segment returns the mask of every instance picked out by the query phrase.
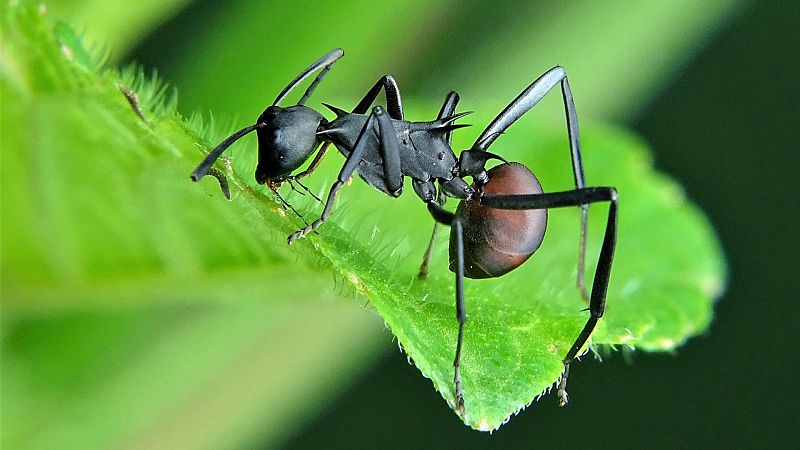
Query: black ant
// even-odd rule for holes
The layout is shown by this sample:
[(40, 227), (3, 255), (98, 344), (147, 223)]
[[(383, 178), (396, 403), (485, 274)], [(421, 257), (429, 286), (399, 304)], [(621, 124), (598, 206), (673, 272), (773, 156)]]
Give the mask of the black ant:
[[(331, 67), (345, 52), (336, 48), (308, 67), (291, 82), (259, 117), (255, 124), (236, 132), (213, 149), (190, 176), (195, 182), (209, 172), (213, 163), (228, 146), (250, 132), (257, 131), (259, 156), (255, 174), (256, 181), (275, 190), (283, 181), (292, 182), (311, 174), (318, 166), (331, 143), (347, 158), (327, 197), (321, 218), (288, 236), (289, 244), (315, 230), (329, 217), (337, 193), (356, 171), (369, 185), (393, 197), (401, 196), (404, 177), (410, 177), (415, 192), (425, 203), (435, 222), (450, 226), (450, 270), (456, 273), (456, 315), (459, 327), (454, 363), (455, 407), (463, 415), (464, 404), (460, 373), (460, 364), (466, 315), (463, 286), (464, 278), (492, 278), (504, 275), (522, 264), (538, 249), (544, 236), (549, 208), (579, 206), (581, 215), (577, 285), (583, 297), (589, 301), (589, 319), (564, 358), (564, 370), (557, 384), (558, 403), (563, 407), (568, 401), (566, 386), (570, 363), (581, 354), (604, 311), (617, 233), (617, 193), (614, 187), (586, 187), (580, 152), (578, 123), (572, 96), (565, 71), (560, 66), (549, 70), (530, 85), (493, 120), (471, 147), (456, 157), (450, 145), (452, 131), (465, 125), (453, 123), (467, 113), (454, 114), (460, 96), (454, 92), (448, 94), (436, 120), (429, 122), (405, 122), (398, 86), (391, 75), (379, 79), (350, 113), (326, 104), (338, 117), (331, 121), (304, 104)], [(525, 165), (507, 161), (487, 150), (503, 132), (559, 84), (562, 90), (569, 138), (575, 189), (545, 194), (535, 175)], [(590, 295), (585, 291), (584, 274), (588, 205), (597, 202), (610, 202), (606, 228)], [(278, 105), (302, 80), (321, 69), (296, 106), (283, 108)], [(376, 105), (370, 114), (365, 114), (383, 88), (389, 112)], [(454, 214), (442, 207), (446, 196), (461, 200)], [(306, 171), (292, 175), (318, 148), (315, 158)], [(425, 278), (432, 240), (420, 270), (420, 278)], [(503, 162), (487, 171), (485, 165), (493, 158)], [(472, 187), (465, 181), (464, 177), (472, 177)]]

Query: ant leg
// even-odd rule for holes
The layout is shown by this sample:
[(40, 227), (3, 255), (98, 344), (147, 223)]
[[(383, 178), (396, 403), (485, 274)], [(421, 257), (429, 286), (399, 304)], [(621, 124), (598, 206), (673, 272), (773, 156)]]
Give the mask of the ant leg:
[(421, 263), (417, 277), (420, 280), (426, 280), (428, 276), (429, 263), (435, 238), (438, 228), (438, 222), (434, 222), (433, 228), (429, 242), (425, 252), (424, 251), (423, 259), (422, 263)]
[(276, 106), (301, 82), (315, 71), (322, 68), (321, 72), (315, 79), (306, 91), (298, 104), (303, 105), (321, 80), (327, 73), (335, 62), (344, 55), (344, 50), (337, 48), (329, 52), (306, 68), (281, 91), (272, 105)]
[(461, 355), (463, 343), (464, 329), (467, 319), (465, 308), (464, 291), (464, 259), (463, 230), (460, 220), (453, 220), (451, 233), (455, 233), (457, 253), (456, 262), (456, 314), (459, 325), (455, 357), (453, 365), (454, 367), (454, 382), (456, 393), (456, 411), (460, 414), (464, 415), (464, 401), (460, 375)]
[(373, 116), (377, 119), (379, 130), (379, 151), (381, 155), (384, 174), (384, 181), (388, 191), (393, 197), (398, 197), (402, 194), (403, 181), (401, 168), (400, 151), (400, 145), (397, 138), (397, 133), (390, 119), (385, 113), (384, 109), (380, 106), (376, 106), (373, 110)]
[(328, 195), (324, 209), (321, 217), (307, 226), (293, 233), (288, 237), (287, 241), (290, 245), (296, 240), (317, 229), (328, 217), (332, 208), (335, 198), (338, 192), (344, 184), (352, 175), (361, 159), (366, 147), (368, 139), (367, 135), (372, 129), (374, 125), (374, 116), (370, 115), (364, 126), (359, 134), (353, 149), (348, 156), (344, 165), (340, 171), (337, 181), (332, 185)]
[(340, 172), (337, 180), (330, 189), (323, 212), (320, 218), (309, 225), (295, 232), (288, 237), (289, 244), (296, 240), (317, 229), (329, 217), (337, 193), (348, 179), (352, 176), (358, 165), (362, 161), (362, 157), (368, 145), (372, 143), (370, 134), (374, 132), (372, 131), (377, 120), (379, 131), (379, 140), (378, 144), (380, 153), (383, 159), (384, 175), (384, 181), (389, 190), (398, 196), (402, 189), (402, 174), (400, 167), (399, 143), (397, 142), (396, 131), (381, 107), (376, 107), (369, 116), (358, 137)]
[(278, 202), (282, 209), (285, 211), (291, 210), (307, 227), (309, 225), (306, 221), (298, 211), (280, 195), (279, 191), (277, 186), (273, 184), (269, 184), (268, 186), (270, 190), (271, 190), (278, 200)]
[[(492, 143), (518, 119), (532, 108), (549, 92), (556, 86), (560, 84), (566, 113), (566, 117), (575, 186), (580, 189), (585, 187), (585, 182), (580, 149), (578, 121), (571, 90), (568, 81), (566, 73), (562, 67), (556, 66), (541, 76), (530, 85), (494, 119), (473, 144), (472, 149), (485, 152)], [(588, 208), (588, 204), (579, 205), (581, 213), (581, 223), (577, 277), (577, 285), (586, 301), (590, 299), (585, 286), (585, 262)]]
[(299, 181), (300, 179), (310, 175), (318, 168), (322, 160), (326, 154), (331, 143), (327, 141), (323, 143), (309, 167), (296, 175), (292, 175), (286, 178), (286, 180), (290, 185), (293, 181), (296, 182), (317, 201), (321, 202), (320, 198), (316, 196), (313, 192)]
[[(291, 177), (289, 177), (284, 180), (290, 187), (293, 191), (299, 193), (300, 195), (304, 195), (308, 194), (316, 201), (321, 203), (323, 201), (315, 194), (305, 185), (301, 182)], [(277, 182), (273, 184), (278, 184)]]
[[(430, 239), (421, 263), (417, 278), (421, 280), (427, 279), (429, 263), (435, 238), (440, 221), (436, 220), (437, 216), (441, 217), (443, 211), (449, 214), (453, 215), (440, 207), (445, 203), (445, 197), (443, 192), (437, 192), (434, 184), (431, 181), (424, 186), (418, 186), (415, 180), (415, 190), (422, 199), (428, 204), (429, 210), (434, 218), (434, 224)], [(448, 224), (452, 219), (448, 219)]]
[(362, 114), (366, 113), (370, 105), (374, 102), (382, 88), (385, 92), (389, 116), (393, 119), (398, 120), (403, 120), (404, 118), (401, 99), (399, 89), (395, 80), (391, 75), (385, 75), (377, 81), (353, 110), (352, 113)]
[(443, 208), (436, 200), (436, 189), (432, 179), (426, 182), (422, 182), (417, 180), (413, 180), (413, 184), (415, 192), (425, 202), (430, 214), (436, 223), (444, 224), (449, 226), (454, 221), (455, 214)]
[(456, 264), (456, 317), (459, 323), (459, 328), (455, 356), (453, 364), (454, 369), (455, 405), (456, 409), (460, 414), (464, 414), (464, 404), (460, 373), (461, 355), (463, 344), (464, 327), (466, 323), (466, 314), (463, 290), (464, 274), (464, 260), (463, 231), (461, 223), (455, 219), (455, 214), (442, 208), (436, 201), (435, 197), (436, 193), (435, 187), (432, 181), (422, 182), (415, 180), (414, 185), (415, 191), (422, 199), (426, 201), (429, 212), (437, 224), (452, 226), (451, 233), (455, 233), (457, 253)]
[(557, 390), (560, 406), (564, 406), (568, 401), (566, 386), (570, 363), (582, 353), (605, 309), (607, 291), (616, 243), (617, 231), (617, 210), (618, 198), (616, 189), (611, 187), (590, 187), (560, 192), (523, 195), (494, 195), (484, 194), (479, 201), (482, 206), (501, 209), (524, 210), (587, 205), (591, 203), (610, 201), (607, 223), (596, 270), (591, 290), (589, 311), (590, 317), (563, 360), (564, 371), (557, 385)]

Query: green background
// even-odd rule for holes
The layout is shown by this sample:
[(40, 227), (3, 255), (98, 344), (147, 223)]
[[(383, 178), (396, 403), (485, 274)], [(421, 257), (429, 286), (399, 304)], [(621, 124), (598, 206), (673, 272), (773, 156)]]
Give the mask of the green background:
[[(287, 379), (265, 380), (233, 369), (216, 375), (220, 394), (219, 417), (191, 418), (191, 401), (152, 428), (158, 431), (137, 444), (192, 446), (203, 444), (204, 431), (185, 424), (237, 422), (236, 413), (255, 401), (248, 392), (226, 391), (224, 385), (264, 386), (271, 422), (220, 428), (252, 437), (225, 440), (238, 446), (330, 447), (425, 446), (562, 445), (675, 447), (709, 445), (762, 446), (787, 440), (797, 394), (790, 389), (797, 359), (786, 348), (793, 338), (787, 327), (797, 311), (794, 277), (792, 182), (797, 170), (797, 138), (792, 133), (800, 120), (795, 50), (799, 9), (792, 2), (746, 5), (713, 1), (703, 10), (663, 6), (669, 2), (632, 6), (629, 2), (587, 3), (582, 7), (560, 7), (560, 2), (411, 2), (349, 8), (321, 3), (159, 2), (123, 11), (66, 1), (51, 5), (50, 14), (64, 14), (98, 42), (108, 42), (114, 62), (138, 61), (180, 88), (180, 111), (209, 110), (225, 120), (249, 121), (279, 89), (284, 77), (260, 75), (303, 65), (332, 46), (343, 46), (349, 54), (335, 73), (350, 86), (367, 86), (385, 71), (395, 74), (407, 94), (406, 109), (415, 118), (415, 106), (438, 102), (446, 90), (458, 88), (468, 109), (470, 98), (510, 99), (518, 92), (521, 74), (537, 74), (558, 62), (569, 71), (581, 116), (619, 124), (637, 130), (653, 147), (657, 166), (682, 181), (689, 195), (708, 212), (729, 258), (730, 282), (709, 335), (689, 341), (676, 355), (613, 355), (601, 364), (586, 357), (570, 384), (573, 404), (558, 410), (547, 396), (491, 436), (466, 429), (393, 345), (378, 318), (328, 305), (329, 310), (276, 312), (277, 321), (302, 324), (252, 336), (259, 326), (240, 314), (209, 318), (180, 308), (105, 312), (76, 312), (64, 317), (34, 317), (3, 331), (4, 345), (52, 357), (51, 342), (71, 336), (50, 366), (56, 372), (81, 359), (97, 364), (58, 377), (67, 386), (80, 386), (86, 371), (122, 365), (121, 356), (104, 354), (98, 342), (122, 348), (157, 348), (138, 363), (144, 366), (160, 359), (181, 360), (150, 332), (155, 326), (175, 330), (176, 350), (206, 344), (223, 352), (232, 347), (243, 364), (232, 367), (268, 368), (257, 346), (237, 347), (237, 339), (265, 343), (281, 338), (307, 345), (339, 338), (348, 355), (307, 352), (327, 373), (300, 397), (281, 398), (282, 388), (293, 393)], [(319, 91), (320, 98), (334, 97), (334, 104), (349, 104), (353, 98), (335, 99), (333, 76)], [(203, 362), (184, 355), (187, 373)], [(230, 327), (249, 331), (243, 337), (224, 332)], [(290, 379), (302, 381), (303, 375), (286, 368)], [(314, 281), (336, 293), (342, 287)], [(207, 336), (208, 343), (192, 338), (192, 332)], [(173, 325), (190, 321), (194, 331)], [(557, 114), (557, 102), (550, 102), (551, 114)]]

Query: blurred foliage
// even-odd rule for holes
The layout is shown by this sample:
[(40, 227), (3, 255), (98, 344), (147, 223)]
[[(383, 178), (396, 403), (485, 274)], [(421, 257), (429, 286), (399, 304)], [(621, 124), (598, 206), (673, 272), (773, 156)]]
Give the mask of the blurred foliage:
[[(436, 274), (428, 285), (410, 284), (431, 222), (415, 201), (385, 199), (356, 182), (341, 197), (370, 200), (338, 204), (332, 223), (290, 252), (282, 241), (299, 223), (248, 182), (254, 160), (252, 142), (234, 147), (234, 202), (223, 202), (213, 181), (203, 181), (203, 190), (186, 182), (186, 173), (202, 155), (198, 150), (225, 134), (195, 117), (186, 127), (160, 87), (131, 72), (95, 74), (98, 63), (65, 26), (56, 27), (55, 38), (47, 22), (29, 16), (20, 27), (19, 14), (31, 16), (42, 11), (24, 8), (4, 11), (2, 59), (3, 237), (3, 443), (35, 447), (139, 445), (188, 447), (241, 444), (257, 436), (278, 440), (332, 387), (360, 368), (375, 348), (376, 322), (365, 314), (328, 300), (333, 294), (327, 273), (332, 266), (371, 300), (415, 362), (450, 401), (451, 360), (455, 339), (451, 278), (444, 270), (446, 238), (440, 235), (433, 264)], [(591, 184), (617, 184), (625, 213), (608, 315), (594, 343), (624, 344), (649, 349), (669, 349), (708, 326), (711, 299), (721, 286), (721, 259), (709, 227), (673, 184), (653, 173), (641, 144), (618, 131), (585, 126), (586, 167)], [(537, 274), (533, 285), (523, 269), (499, 281), (470, 282), (464, 379), (470, 425), (493, 429), (556, 379), (563, 354), (585, 318), (573, 285), (578, 215), (573, 211), (553, 212), (545, 246), (527, 266)], [(549, 190), (568, 187), (569, 174), (564, 141), (562, 124), (530, 122), (497, 142), (498, 152), (531, 165)], [(312, 58), (312, 47), (290, 53), (263, 82), (268, 97)], [(346, 75), (363, 65), (339, 63), (336, 87), (352, 93), (371, 82)], [(138, 119), (118, 89), (119, 84), (138, 93), (150, 125)], [(369, 13), (410, 32), (420, 26), (411, 15), (403, 22), (376, 8)], [(386, 44), (374, 38), (352, 43), (356, 54), (374, 54)], [(311, 187), (323, 192), (337, 166), (331, 157)], [(600, 236), (605, 207), (595, 207), (591, 236)], [(473, 121), (483, 124), (504, 104), (491, 102)], [(685, 229), (684, 245), (675, 245), (664, 230)], [(319, 214), (318, 206), (295, 196), (307, 216)], [(491, 393), (482, 388), (497, 384), (506, 378), (508, 391)], [(225, 83), (210, 71), (205, 82)], [(640, 225), (658, 223), (651, 236)], [(354, 37), (368, 30), (344, 27)], [(199, 433), (179, 432), (187, 422)], [(436, 104), (421, 108), (432, 115)]]
[[(477, 8), (446, 23), (438, 32), (438, 46), (423, 45), (422, 52), (414, 57), (421, 62), (413, 67), (408, 90), (429, 96), (455, 87), (465, 98), (493, 98), (500, 102), (516, 96), (521, 73), (532, 77), (557, 64), (566, 68), (571, 79), (573, 92), (582, 117), (595, 117), (616, 121), (632, 117), (649, 102), (692, 57), (694, 52), (715, 36), (720, 27), (746, 6), (745, 2), (730, 0), (699, 2), (688, 0), (658, 0), (635, 2), (624, 0), (595, 0), (572, 2), (553, 0), (534, 1), (498, 0), (489, 8)], [(554, 107), (546, 112), (558, 116)]]
[[(437, 100), (453, 89), (461, 93), (463, 108), (478, 110), (477, 106), (499, 108), (517, 95), (524, 85), (554, 65), (561, 65), (567, 69), (581, 116), (615, 120), (631, 116), (653, 98), (722, 25), (746, 6), (746, 2), (727, 0), (700, 2), (689, 0), (660, 0), (641, 2), (622, 0), (594, 0), (578, 2), (498, 0), (490, 3), (452, 0), (375, 2), (368, 0), (353, 0), (345, 7), (335, 2), (308, 1), (301, 4), (288, 0), (261, 2), (234, 0), (224, 2), (204, 1), (178, 23), (170, 22), (146, 40), (132, 55), (136, 60), (155, 66), (181, 89), (181, 108), (255, 117), (285, 84), (285, 69), (303, 67), (334, 46), (344, 48), (348, 56), (319, 88), (319, 98), (352, 102), (383, 74), (393, 73), (406, 97)], [(410, 118), (422, 120), (430, 116), (416, 104), (407, 102)], [(563, 113), (548, 105), (538, 115), (558, 117)]]
[[(69, 28), (42, 21), (38, 7), (4, 10), (2, 91), (2, 207), (3, 447), (16, 448), (155, 447), (234, 444), (266, 432), (280, 437), (306, 407), (322, 400), (332, 385), (340, 384), (369, 358), (380, 323), (362, 312), (334, 301), (329, 276), (314, 275), (320, 266), (297, 264), (297, 253), (277, 244), (286, 232), (270, 231), (281, 221), (294, 228), (270, 200), (258, 216), (246, 201), (205, 203), (208, 194), (188, 181), (188, 172), (208, 142), (200, 136), (211, 132), (194, 120), (190, 130), (164, 99), (165, 89), (131, 71), (96, 73), (97, 64)], [(136, 91), (149, 125), (138, 118), (119, 89), (123, 86)], [(358, 347), (340, 370), (335, 348)], [(284, 302), (278, 292), (291, 292), (296, 302)], [(185, 433), (177, 433), (187, 421), (193, 424)], [(258, 223), (256, 234), (243, 220)]]
[(192, 2), (192, 0), (142, 0), (135, 2), (113, 1), (57, 0), (51, 0), (42, 3), (52, 17), (69, 17), (71, 25), (80, 31), (90, 46), (106, 49), (112, 62), (116, 62), (140, 40), (167, 18), (175, 14)]

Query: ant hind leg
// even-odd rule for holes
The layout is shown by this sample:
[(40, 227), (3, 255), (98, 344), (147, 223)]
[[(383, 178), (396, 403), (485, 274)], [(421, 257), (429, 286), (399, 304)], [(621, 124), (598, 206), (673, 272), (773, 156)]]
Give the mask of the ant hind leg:
[(560, 407), (566, 405), (568, 398), (566, 391), (567, 379), (571, 362), (583, 352), (599, 320), (604, 314), (606, 303), (606, 297), (616, 244), (618, 216), (617, 210), (618, 198), (616, 189), (612, 187), (588, 187), (568, 191), (538, 194), (514, 195), (496, 195), (484, 194), (479, 201), (482, 206), (501, 209), (518, 210), (545, 209), (560, 207), (583, 206), (598, 202), (609, 202), (608, 219), (591, 290), (589, 310), (590, 316), (586, 323), (563, 360), (564, 371), (557, 384), (557, 389)]

